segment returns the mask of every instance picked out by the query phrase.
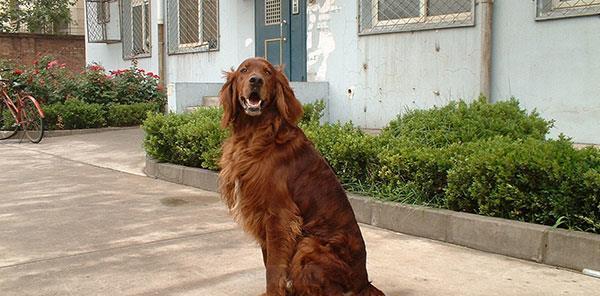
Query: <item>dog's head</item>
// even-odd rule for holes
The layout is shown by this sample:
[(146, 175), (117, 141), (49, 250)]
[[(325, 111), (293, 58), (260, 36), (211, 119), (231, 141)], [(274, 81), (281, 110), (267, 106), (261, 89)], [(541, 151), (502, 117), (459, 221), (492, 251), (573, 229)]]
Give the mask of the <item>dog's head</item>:
[(289, 82), (281, 68), (277, 68), (263, 58), (249, 58), (240, 64), (236, 71), (226, 72), (227, 80), (220, 92), (220, 100), (224, 110), (224, 114), (222, 120), (222, 124), (225, 128), (232, 123), (252, 117), (259, 118), (268, 112), (275, 111), (289, 124), (296, 125), (303, 112), (302, 106), (296, 98), (289, 84)]

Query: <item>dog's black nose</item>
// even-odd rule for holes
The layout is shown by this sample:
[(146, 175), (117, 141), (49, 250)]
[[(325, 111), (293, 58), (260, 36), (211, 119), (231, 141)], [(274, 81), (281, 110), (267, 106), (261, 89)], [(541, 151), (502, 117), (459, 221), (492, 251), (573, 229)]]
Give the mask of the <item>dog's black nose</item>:
[(251, 76), (249, 80), (250, 83), (254, 86), (261, 86), (263, 83), (263, 79), (261, 77), (255, 76)]

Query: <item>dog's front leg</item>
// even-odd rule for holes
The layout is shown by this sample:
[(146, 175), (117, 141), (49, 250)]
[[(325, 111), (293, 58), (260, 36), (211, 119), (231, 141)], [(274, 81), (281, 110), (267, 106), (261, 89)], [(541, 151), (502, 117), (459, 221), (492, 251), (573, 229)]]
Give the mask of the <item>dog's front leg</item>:
[(299, 234), (301, 220), (298, 216), (283, 212), (268, 218), (266, 226), (266, 259), (267, 296), (285, 296), (288, 279), (288, 271), (290, 262), (296, 246), (296, 239)]
[(266, 268), (267, 264), (267, 254), (266, 243), (262, 243), (264, 244), (261, 244), (261, 249), (263, 258), (263, 262)]

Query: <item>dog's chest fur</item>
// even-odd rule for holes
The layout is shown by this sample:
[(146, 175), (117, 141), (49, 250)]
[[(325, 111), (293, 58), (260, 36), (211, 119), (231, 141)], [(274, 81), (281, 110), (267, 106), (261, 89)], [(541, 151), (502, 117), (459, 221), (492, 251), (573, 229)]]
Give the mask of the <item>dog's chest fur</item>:
[(224, 152), (223, 157), (227, 159), (226, 164), (222, 169), (220, 175), (222, 197), (225, 201), (235, 221), (258, 240), (263, 241), (265, 236), (264, 223), (268, 205), (267, 196), (260, 194), (263, 192), (269, 192), (269, 186), (272, 186), (272, 179), (269, 169), (269, 161), (266, 157), (264, 151), (250, 151), (244, 143), (227, 143), (224, 147)]

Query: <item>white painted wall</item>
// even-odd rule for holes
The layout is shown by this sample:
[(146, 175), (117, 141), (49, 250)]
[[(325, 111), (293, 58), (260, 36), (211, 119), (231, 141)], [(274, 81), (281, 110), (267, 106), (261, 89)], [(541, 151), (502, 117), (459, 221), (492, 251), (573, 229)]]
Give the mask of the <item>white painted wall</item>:
[[(89, 64), (96, 62), (103, 66), (108, 70), (113, 70), (127, 68), (131, 66), (131, 60), (123, 60), (122, 43), (120, 42), (111, 44), (97, 43), (87, 43), (88, 37), (86, 33), (86, 63)], [(151, 57), (138, 58), (138, 67), (153, 72), (158, 73), (158, 41), (157, 18), (157, 10), (158, 0), (151, 0), (150, 4), (151, 22)], [(110, 30), (109, 36), (114, 35), (120, 36), (120, 28), (117, 21), (120, 20), (119, 1), (115, 1), (110, 3), (110, 17), (111, 21), (108, 26)]]
[[(222, 82), (222, 71), (237, 65), (246, 58), (254, 55), (254, 0), (238, 0), (234, 1), (219, 1), (220, 27), (219, 51), (170, 55), (166, 57), (167, 82)], [(109, 70), (131, 67), (131, 60), (124, 60), (122, 52), (122, 42), (113, 44), (95, 43), (87, 43), (86, 58), (87, 63), (97, 62)], [(151, 0), (151, 56), (138, 58), (138, 67), (158, 74), (158, 36), (157, 23), (158, 0)], [(119, 20), (118, 2), (114, 1), (115, 7), (111, 7), (111, 20)], [(116, 26), (110, 29), (117, 33), (120, 28)]]
[(581, 17), (543, 21), (535, 21), (535, 1), (509, 0), (496, 1), (493, 40), (493, 73), (492, 96), (495, 101), (514, 96), (520, 100), (523, 106), (530, 110), (536, 108), (543, 117), (556, 120), (555, 127), (552, 131), (553, 137), (562, 132), (573, 138), (576, 142), (600, 144), (600, 60), (599, 56), (600, 44), (600, 20), (598, 16)]
[(236, 67), (246, 58), (254, 56), (255, 50), (254, 0), (239, 0), (231, 1), (219, 0), (220, 29), (219, 51), (211, 52), (169, 55), (167, 59), (167, 75), (170, 82), (223, 82), (222, 71), (228, 70), (232, 67)]
[(453, 99), (462, 98), (469, 101), (479, 95), (480, 48), (480, 31), (474, 27), (452, 28), (448, 29), (363, 36), (358, 36), (356, 1), (328, 0), (318, 0), (313, 4), (308, 5), (308, 81), (329, 81), (330, 85), (329, 112), (330, 120), (352, 121), (360, 126), (368, 128), (376, 128), (384, 126), (398, 114), (407, 109), (426, 108), (436, 105), (443, 105)]

